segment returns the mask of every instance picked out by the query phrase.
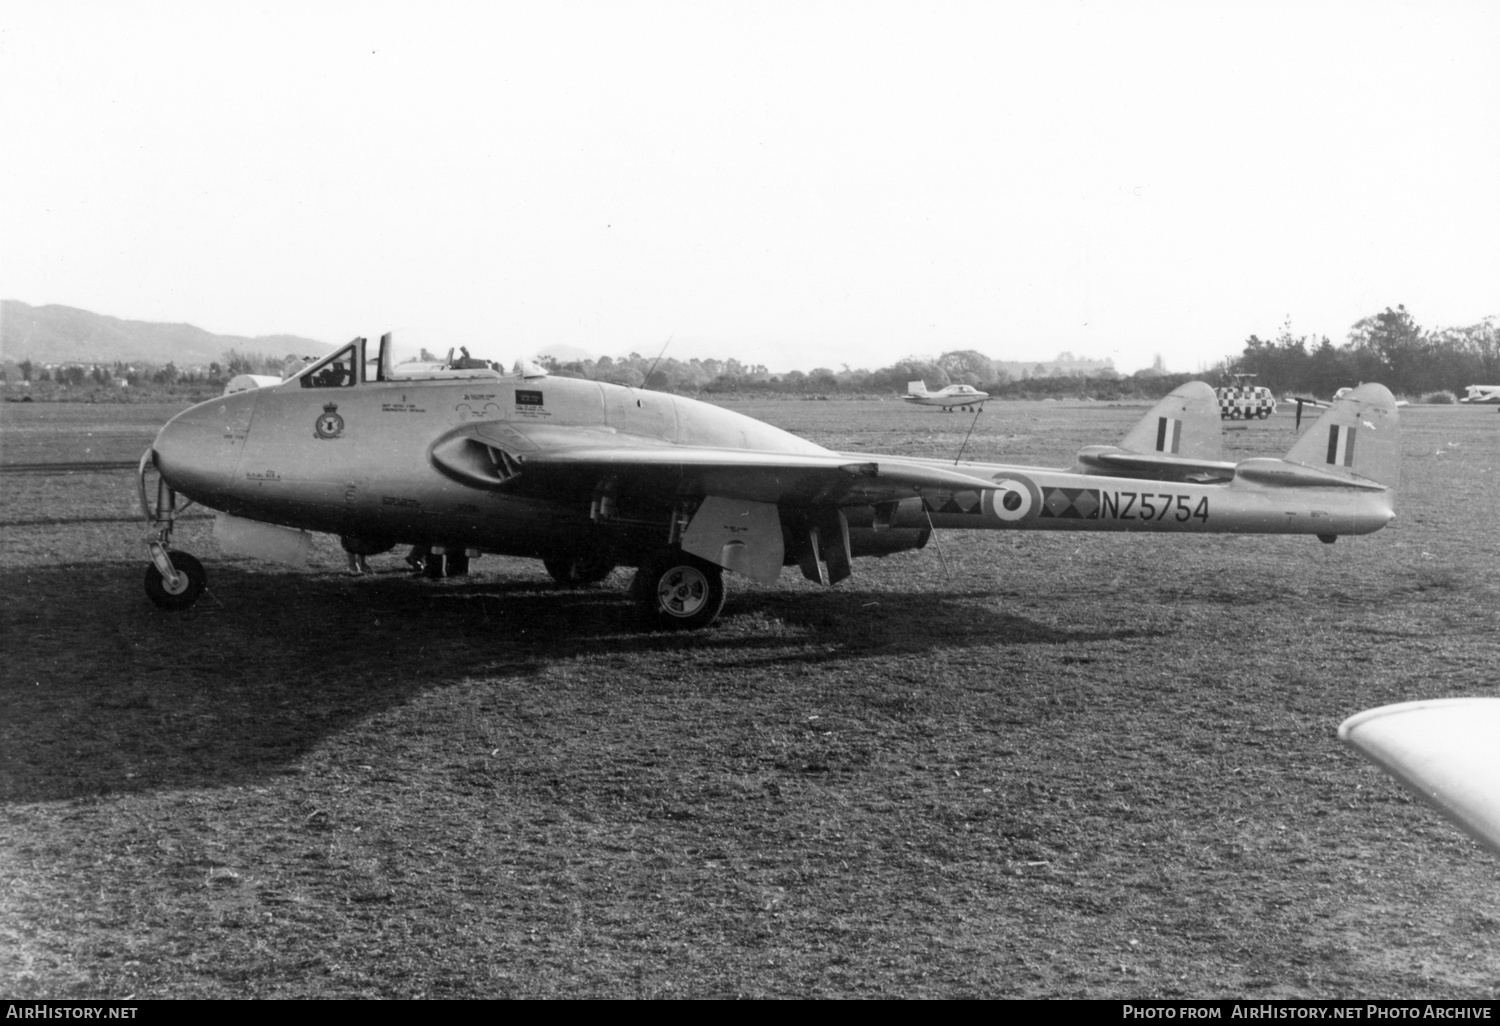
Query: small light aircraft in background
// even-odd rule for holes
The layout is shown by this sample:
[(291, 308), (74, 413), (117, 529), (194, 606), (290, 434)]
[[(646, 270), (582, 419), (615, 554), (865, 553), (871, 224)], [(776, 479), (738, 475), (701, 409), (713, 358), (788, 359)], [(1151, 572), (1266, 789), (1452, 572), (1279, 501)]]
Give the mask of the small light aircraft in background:
[[(1311, 396), (1289, 396), (1282, 401), (1286, 404), (1296, 404), (1296, 418), (1295, 425), (1299, 430), (1304, 408), (1322, 410), (1330, 408), (1335, 402), (1346, 397), (1354, 392), (1354, 388), (1345, 386), (1338, 389), (1331, 400), (1320, 400)], [(1405, 407), (1409, 405), (1409, 400), (1395, 400), (1395, 407)]]
[(1458, 402), (1472, 404), (1500, 404), (1500, 385), (1470, 385), (1466, 387), (1467, 395)]
[(1463, 829), (1493, 853), (1500, 853), (1500, 698), (1457, 698), (1403, 703), (1368, 710), (1350, 717), (1339, 728), (1339, 737)]
[(989, 394), (978, 390), (967, 384), (952, 384), (937, 392), (930, 392), (923, 381), (908, 382), (908, 393), (903, 397), (905, 401), (913, 404), (938, 407), (947, 412), (957, 409), (968, 411), (975, 410), (982, 411), (984, 401), (990, 398)]
[[(1323, 401), (1311, 396), (1287, 396), (1283, 403), (1296, 405), (1295, 418), (1295, 428), (1299, 430), (1305, 408), (1311, 410), (1326, 410), (1332, 405), (1332, 401)], [(1348, 389), (1340, 389), (1341, 392), (1347, 393)]]
[(140, 498), (151, 532), (145, 590), (158, 607), (187, 608), (203, 593), (207, 575), (198, 559), (170, 547), (180, 497), (221, 511), (214, 531), (223, 552), (305, 561), (312, 531), (337, 535), (351, 555), (372, 555), (400, 545), (424, 546), (456, 574), (483, 553), (536, 558), (561, 585), (601, 582), (617, 566), (636, 566), (632, 595), (648, 628), (701, 628), (714, 621), (724, 604), (724, 569), (767, 584), (792, 564), (814, 583), (834, 584), (850, 575), (852, 559), (921, 548), (939, 528), (1307, 534), (1324, 541), (1378, 530), (1392, 520), (1400, 457), (1396, 408), (1384, 386), (1365, 384), (1337, 404), (1281, 458), (1222, 461), (1218, 403), (1212, 388), (1198, 381), (1183, 385), (1155, 405), (1118, 446), (1089, 446), (1065, 470), (832, 451), (745, 415), (676, 395), (534, 372), (504, 375), (492, 367), (393, 366), (390, 335), (371, 347), (360, 337), (276, 385), (221, 396), (191, 407), (167, 422), (139, 463)]

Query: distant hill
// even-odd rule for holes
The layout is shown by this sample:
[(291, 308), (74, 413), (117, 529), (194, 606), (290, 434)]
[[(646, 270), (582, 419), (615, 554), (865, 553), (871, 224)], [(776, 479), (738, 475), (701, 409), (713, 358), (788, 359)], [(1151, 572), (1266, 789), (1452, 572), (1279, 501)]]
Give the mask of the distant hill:
[(188, 324), (169, 324), (125, 320), (60, 305), (34, 307), (12, 299), (0, 301), (0, 358), (17, 361), (29, 358), (41, 364), (78, 363), (174, 363), (180, 368), (204, 366), (221, 359), (231, 347), (243, 354), (260, 353), (281, 357), (288, 354), (321, 355), (331, 351), (335, 346), (290, 334), (253, 337), (218, 335)]
[(549, 357), (560, 363), (567, 363), (573, 361), (597, 360), (599, 354), (571, 345), (556, 343), (546, 347), (544, 351), (539, 351), (533, 355), (537, 358)]

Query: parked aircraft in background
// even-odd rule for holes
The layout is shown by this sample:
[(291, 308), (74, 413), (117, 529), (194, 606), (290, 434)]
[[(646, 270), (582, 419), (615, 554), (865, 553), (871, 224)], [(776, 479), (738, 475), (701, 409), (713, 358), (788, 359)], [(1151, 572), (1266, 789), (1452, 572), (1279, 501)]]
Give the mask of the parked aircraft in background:
[(983, 402), (991, 396), (966, 384), (952, 384), (937, 392), (930, 392), (923, 381), (908, 382), (908, 392), (904, 397), (905, 401), (920, 405), (940, 407), (946, 412), (951, 412), (954, 408), (966, 411), (983, 409)]
[(1311, 410), (1325, 410), (1333, 404), (1308, 396), (1289, 396), (1283, 401), (1286, 405), (1295, 403), (1296, 407), (1295, 414), (1295, 427), (1299, 430), (1305, 408)]
[[(1296, 404), (1296, 426), (1299, 430), (1304, 408), (1321, 410), (1330, 408), (1335, 402), (1352, 394), (1356, 390), (1351, 387), (1343, 387), (1338, 389), (1331, 400), (1322, 400), (1309, 396), (1288, 396), (1282, 401), (1286, 404)], [(1395, 406), (1399, 408), (1409, 406), (1409, 400), (1395, 400)]]
[(1331, 406), (1332, 400), (1322, 400), (1310, 395), (1289, 395), (1281, 401), (1286, 404), (1297, 403), (1311, 409), (1325, 409)]
[(1222, 462), (1217, 398), (1206, 383), (1185, 384), (1155, 406), (1118, 446), (1085, 447), (1071, 469), (1052, 469), (831, 451), (752, 418), (688, 398), (587, 380), (502, 374), (491, 368), (404, 369), (392, 365), (389, 334), (375, 348), (358, 338), (279, 385), (219, 397), (189, 408), (165, 425), (139, 464), (141, 502), (152, 528), (146, 592), (159, 607), (186, 608), (200, 596), (207, 576), (199, 560), (170, 546), (180, 496), (222, 512), (214, 531), (225, 551), (296, 560), (307, 554), (311, 531), (338, 535), (348, 553), (370, 555), (401, 545), (425, 546), (457, 573), (482, 552), (536, 558), (563, 585), (600, 581), (617, 565), (637, 567), (632, 592), (647, 626), (697, 628), (713, 622), (724, 603), (723, 570), (772, 583), (789, 564), (817, 583), (832, 584), (850, 576), (852, 559), (924, 547), (935, 528), (1310, 534), (1324, 541), (1380, 530), (1392, 517), (1400, 459), (1396, 408), (1384, 386), (1365, 384), (1335, 406), (1281, 458)]
[(1480, 404), (1500, 404), (1500, 385), (1470, 385), (1466, 387), (1467, 396), (1459, 400), (1463, 403)]
[(1394, 704), (1362, 712), (1346, 720), (1339, 728), (1339, 738), (1364, 755), (1496, 854), (1500, 854), (1500, 745), (1500, 698), (1458, 698)]
[[(1354, 389), (1346, 386), (1341, 388), (1336, 391), (1333, 398), (1335, 401), (1344, 397), (1352, 393)], [(1396, 407), (1404, 407), (1410, 404), (1408, 400), (1396, 400)]]

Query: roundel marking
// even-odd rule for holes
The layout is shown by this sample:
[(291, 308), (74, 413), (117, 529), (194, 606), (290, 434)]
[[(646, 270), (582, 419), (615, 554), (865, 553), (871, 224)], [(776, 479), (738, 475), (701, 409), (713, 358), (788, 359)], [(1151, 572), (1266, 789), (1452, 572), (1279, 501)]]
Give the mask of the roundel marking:
[(1033, 482), (1024, 477), (1013, 475), (1009, 476), (997, 476), (995, 489), (985, 491), (983, 500), (984, 512), (1002, 522), (1019, 523), (1031, 520), (1037, 515), (1041, 505), (1039, 491)]

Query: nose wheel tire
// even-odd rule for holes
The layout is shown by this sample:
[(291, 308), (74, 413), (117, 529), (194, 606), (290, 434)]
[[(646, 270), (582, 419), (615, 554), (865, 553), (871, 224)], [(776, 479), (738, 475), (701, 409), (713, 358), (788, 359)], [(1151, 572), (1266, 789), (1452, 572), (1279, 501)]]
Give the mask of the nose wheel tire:
[(169, 555), (172, 565), (177, 572), (178, 581), (174, 588), (153, 563), (147, 566), (144, 583), (147, 596), (153, 604), (160, 608), (170, 610), (184, 610), (195, 604), (205, 589), (207, 577), (206, 572), (200, 561), (188, 553), (173, 551)]
[(718, 617), (726, 598), (720, 567), (674, 549), (658, 554), (640, 567), (631, 588), (645, 627), (654, 630), (692, 630), (706, 627)]

